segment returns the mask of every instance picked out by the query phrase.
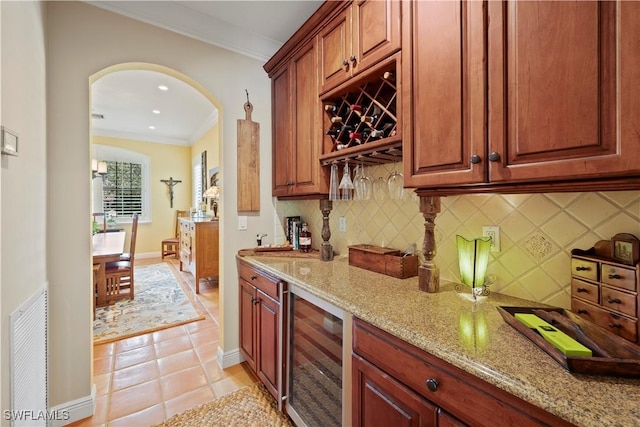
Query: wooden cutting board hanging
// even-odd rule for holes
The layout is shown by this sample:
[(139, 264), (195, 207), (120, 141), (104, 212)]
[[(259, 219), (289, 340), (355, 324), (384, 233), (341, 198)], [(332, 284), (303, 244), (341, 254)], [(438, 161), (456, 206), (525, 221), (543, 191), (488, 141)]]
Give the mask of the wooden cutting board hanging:
[(259, 123), (252, 121), (251, 116), (253, 106), (249, 101), (249, 96), (247, 91), (247, 101), (244, 105), (244, 109), (246, 114), (246, 118), (237, 120), (238, 125), (237, 132), (238, 136), (237, 157), (238, 172), (237, 181), (238, 204), (237, 208), (238, 212), (255, 212), (260, 211), (260, 190), (259, 167)]

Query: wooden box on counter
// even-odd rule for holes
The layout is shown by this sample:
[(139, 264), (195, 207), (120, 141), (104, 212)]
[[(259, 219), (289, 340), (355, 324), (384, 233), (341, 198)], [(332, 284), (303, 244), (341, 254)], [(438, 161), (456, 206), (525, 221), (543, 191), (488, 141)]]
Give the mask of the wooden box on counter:
[(404, 255), (398, 250), (370, 245), (364, 244), (349, 246), (349, 264), (358, 267), (371, 271), (402, 279), (417, 276), (418, 272), (418, 257), (414, 255)]

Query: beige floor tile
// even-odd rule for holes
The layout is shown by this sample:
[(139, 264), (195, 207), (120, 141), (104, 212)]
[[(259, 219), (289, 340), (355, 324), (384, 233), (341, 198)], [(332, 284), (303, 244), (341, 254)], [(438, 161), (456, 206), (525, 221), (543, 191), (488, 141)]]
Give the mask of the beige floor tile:
[(197, 389), (207, 384), (207, 377), (201, 366), (194, 366), (194, 367), (179, 371), (161, 378), (161, 385), (164, 399), (169, 400), (178, 396)]
[(215, 399), (215, 395), (209, 386), (207, 385), (172, 399), (165, 401), (165, 407), (167, 418), (191, 408), (211, 401)]
[(142, 410), (126, 416), (109, 422), (109, 427), (146, 427), (160, 423), (165, 420), (165, 412), (164, 403), (161, 403)]
[(204, 363), (204, 369), (208, 379), (212, 383), (222, 380), (228, 376), (218, 364), (217, 358)]
[(193, 346), (191, 341), (188, 336), (183, 334), (182, 336), (175, 337), (171, 339), (168, 339), (157, 342), (154, 345), (157, 357), (161, 358), (177, 353), (191, 349)]
[(196, 352), (201, 363), (205, 363), (217, 358), (217, 349), (219, 345), (219, 342), (216, 341), (208, 343), (202, 345), (194, 346)]
[(107, 373), (111, 371), (113, 366), (113, 356), (108, 356), (106, 357), (102, 357), (95, 359), (94, 357), (93, 370), (94, 370), (93, 375), (99, 375)]
[(115, 347), (115, 343), (111, 342), (113, 343), (101, 344), (94, 346), (93, 351), (93, 355), (94, 359), (97, 358), (113, 355)]
[(111, 394), (110, 406), (107, 417), (108, 420), (114, 420), (140, 411), (163, 402), (162, 394), (159, 380), (153, 380), (153, 381), (141, 384), (121, 390), (115, 391)]
[(127, 368), (116, 370), (113, 374), (112, 389), (114, 392), (125, 388), (148, 382), (155, 379), (158, 379), (160, 375), (156, 360), (152, 360), (144, 363), (137, 364)]
[(108, 372), (103, 374), (94, 375), (94, 383), (96, 387), (96, 396), (101, 396), (110, 393), (111, 389), (111, 385), (112, 373)]
[(157, 360), (161, 376), (165, 376), (171, 373), (189, 368), (198, 365), (199, 361), (195, 352), (193, 349), (187, 350), (164, 357)]
[(157, 331), (152, 334), (154, 342), (157, 343), (161, 341), (170, 339), (182, 336), (184, 336), (186, 332), (184, 324), (178, 326), (164, 329)]
[(219, 341), (219, 328), (215, 327), (217, 328), (212, 328), (206, 329), (192, 333), (189, 335), (195, 347), (196, 346), (204, 345), (206, 344)]
[(131, 350), (150, 345), (153, 343), (152, 334), (146, 334), (144, 335), (136, 336), (115, 342), (115, 352), (118, 353), (126, 352)]
[(215, 328), (218, 326), (217, 323), (212, 320), (208, 320), (204, 319), (206, 320), (201, 320), (184, 325), (185, 329), (191, 334), (200, 331)]
[(144, 347), (138, 348), (120, 353), (116, 352), (115, 357), (114, 369), (118, 370), (135, 365), (141, 363), (147, 362), (155, 359), (155, 352), (153, 346), (149, 345)]

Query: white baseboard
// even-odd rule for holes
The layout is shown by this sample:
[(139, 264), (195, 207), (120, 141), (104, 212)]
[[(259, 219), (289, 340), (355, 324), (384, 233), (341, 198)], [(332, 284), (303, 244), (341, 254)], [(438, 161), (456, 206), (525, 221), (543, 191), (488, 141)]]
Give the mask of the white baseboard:
[(51, 408), (50, 412), (63, 415), (50, 421), (48, 425), (50, 427), (61, 427), (91, 416), (94, 414), (96, 388), (95, 383), (92, 387), (91, 395), (80, 398), (73, 401), (64, 403)]
[(230, 367), (241, 363), (245, 360), (238, 349), (233, 350), (225, 354), (221, 347), (217, 347), (217, 358), (218, 364), (223, 370)]
[(160, 258), (161, 256), (161, 252), (149, 252), (147, 253), (137, 253), (135, 254), (135, 258), (140, 259), (157, 258)]

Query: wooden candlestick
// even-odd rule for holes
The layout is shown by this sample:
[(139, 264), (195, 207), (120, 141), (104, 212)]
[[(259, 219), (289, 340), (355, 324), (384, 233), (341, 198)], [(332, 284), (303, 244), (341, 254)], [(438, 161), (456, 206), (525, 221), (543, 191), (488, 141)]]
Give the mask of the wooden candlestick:
[(433, 293), (438, 292), (439, 288), (439, 269), (433, 260), (436, 254), (435, 229), (435, 219), (441, 208), (440, 198), (437, 196), (420, 196), (420, 210), (425, 220), (425, 230), (423, 248), (423, 253), (426, 260), (418, 267), (419, 289), (426, 292)]
[(323, 261), (332, 261), (334, 256), (332, 247), (329, 241), (331, 234), (329, 223), (329, 215), (332, 208), (332, 201), (327, 199), (321, 199), (319, 202), (319, 206), (321, 211), (323, 215), (323, 225), (322, 229), (321, 236), (323, 240), (320, 250), (320, 259)]

